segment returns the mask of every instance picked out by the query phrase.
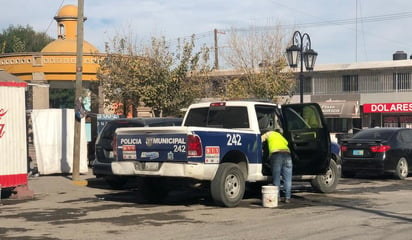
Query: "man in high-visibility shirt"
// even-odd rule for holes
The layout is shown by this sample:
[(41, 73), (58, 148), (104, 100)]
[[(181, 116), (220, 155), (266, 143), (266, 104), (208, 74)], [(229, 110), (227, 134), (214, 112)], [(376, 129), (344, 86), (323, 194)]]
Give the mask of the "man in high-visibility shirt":
[(277, 186), (280, 194), (280, 187), (281, 189), (280, 180), (281, 176), (283, 180), (283, 190), (285, 194), (282, 199), (285, 203), (289, 203), (291, 198), (292, 176), (292, 170), (293, 166), (290, 151), (288, 145), (288, 141), (284, 138), (282, 134), (276, 131), (269, 131), (261, 136), (262, 142), (267, 141), (268, 147), (273, 180), (273, 184)]

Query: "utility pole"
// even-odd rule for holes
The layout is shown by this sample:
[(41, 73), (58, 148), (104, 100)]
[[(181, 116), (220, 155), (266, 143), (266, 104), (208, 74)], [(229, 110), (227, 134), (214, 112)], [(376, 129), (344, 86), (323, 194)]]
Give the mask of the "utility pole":
[(215, 57), (215, 61), (214, 66), (215, 70), (218, 70), (219, 68), (219, 59), (218, 61), (219, 57), (218, 50), (219, 49), (218, 44), (218, 34), (224, 34), (226, 33), (222, 31), (220, 32), (217, 30), (219, 29), (214, 29), (214, 45)]
[[(84, 28), (83, 24), (84, 20), (84, 0), (78, 0), (78, 5), (77, 28), (77, 45), (76, 54), (76, 73), (75, 96), (75, 107), (77, 102), (81, 98), (82, 90), (82, 66), (83, 50)], [(75, 181), (80, 181), (80, 154), (81, 132), (81, 119), (75, 119), (75, 127), (74, 138), (73, 147), (74, 145), (73, 152), (73, 159), (72, 180)]]
[(214, 42), (215, 58), (215, 69), (217, 70), (219, 69), (218, 54), (218, 36), (217, 38), (218, 30), (216, 29), (214, 29)]

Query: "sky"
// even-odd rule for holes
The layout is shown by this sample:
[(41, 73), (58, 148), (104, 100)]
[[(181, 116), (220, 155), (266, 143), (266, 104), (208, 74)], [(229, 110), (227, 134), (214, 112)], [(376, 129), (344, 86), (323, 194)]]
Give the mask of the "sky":
[[(84, 25), (84, 38), (104, 53), (104, 44), (109, 41), (115, 36), (132, 32), (139, 39), (144, 41), (153, 37), (163, 36), (172, 41), (195, 34), (198, 43), (205, 43), (209, 46), (213, 47), (213, 29), (219, 29), (218, 39), (219, 45), (225, 43), (225, 30), (236, 29), (247, 29), (252, 26), (264, 29), (271, 26), (280, 25), (288, 32), (297, 30), (310, 36), (312, 48), (318, 53), (317, 64), (353, 63), (358, 62), (385, 61), (392, 60), (393, 54), (397, 51), (404, 51), (409, 57), (412, 53), (412, 30), (412, 1), (405, 0), (247, 0), (136, 0), (84, 0), (84, 16), (88, 18)], [(16, 0), (10, 1), (2, 0), (2, 14), (0, 14), (0, 28), (1, 32), (11, 25), (30, 25), (36, 31), (45, 32), (53, 38), (57, 38), (57, 23), (53, 18), (62, 6), (70, 4), (78, 5), (78, 0)]]

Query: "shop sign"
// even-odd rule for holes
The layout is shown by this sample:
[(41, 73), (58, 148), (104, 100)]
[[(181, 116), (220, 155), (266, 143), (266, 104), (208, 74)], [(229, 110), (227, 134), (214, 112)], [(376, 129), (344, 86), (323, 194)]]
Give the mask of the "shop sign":
[(340, 114), (342, 113), (343, 103), (324, 103), (320, 104), (322, 112), (326, 115), (331, 114)]
[(325, 102), (319, 102), (319, 104), (323, 113), (325, 117), (330, 118), (359, 118), (359, 103), (356, 101), (327, 101)]
[(412, 103), (375, 103), (371, 104), (363, 104), (363, 109), (364, 113), (375, 113), (394, 112), (412, 112)]

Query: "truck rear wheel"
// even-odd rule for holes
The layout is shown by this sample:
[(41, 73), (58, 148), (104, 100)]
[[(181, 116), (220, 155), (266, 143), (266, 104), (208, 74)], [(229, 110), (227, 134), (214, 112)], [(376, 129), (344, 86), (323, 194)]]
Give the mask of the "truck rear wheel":
[(220, 206), (231, 207), (236, 207), (240, 202), (243, 198), (245, 190), (245, 179), (243, 174), (240, 168), (237, 164), (231, 163), (222, 163), (219, 167), (217, 172), (214, 178), (211, 183), (211, 195), (216, 204)]
[(329, 167), (324, 175), (319, 175), (314, 178), (311, 182), (311, 184), (315, 191), (317, 191), (323, 193), (330, 193), (335, 191), (339, 180), (340, 179), (340, 175), (336, 162), (332, 159), (331, 158)]

